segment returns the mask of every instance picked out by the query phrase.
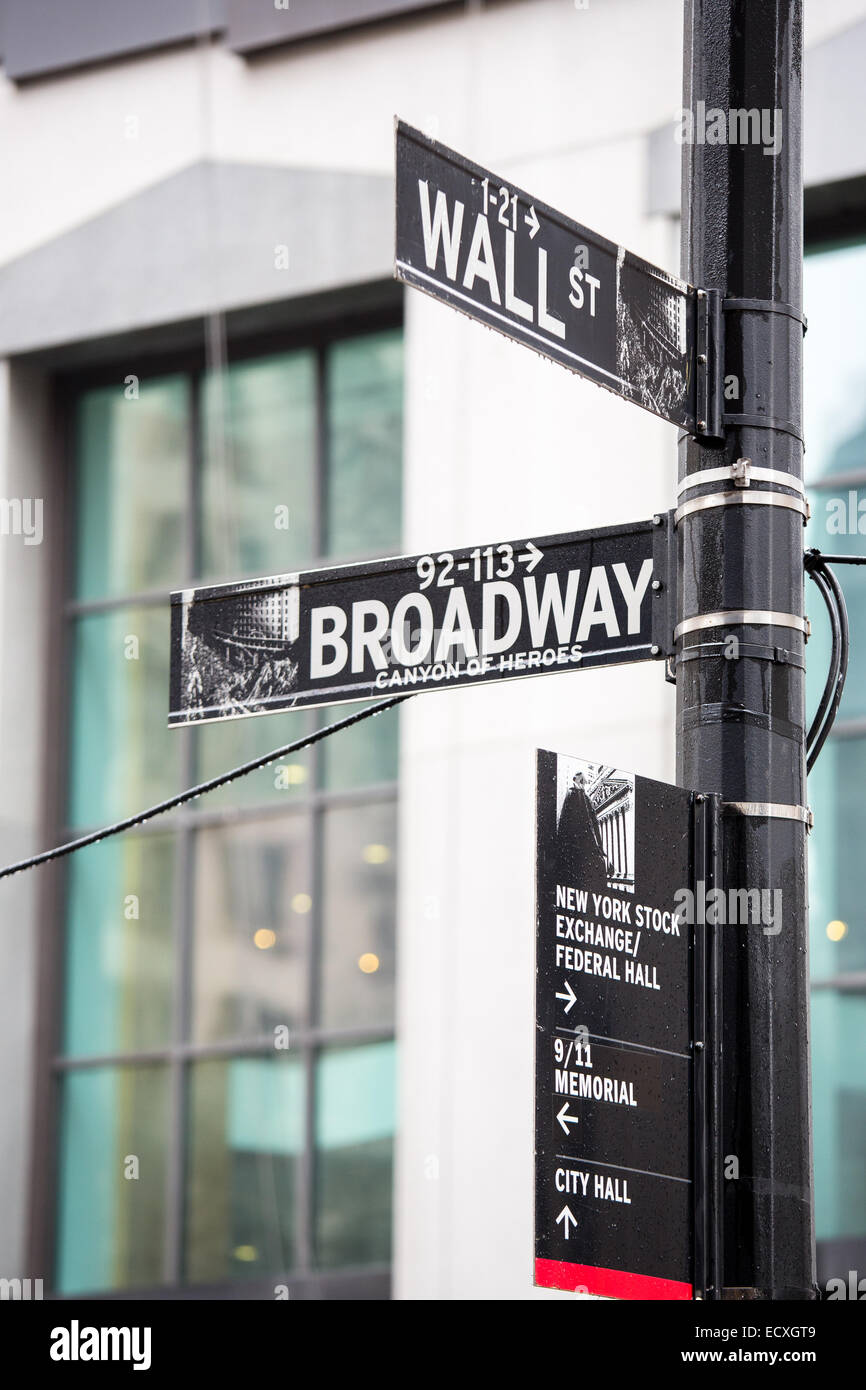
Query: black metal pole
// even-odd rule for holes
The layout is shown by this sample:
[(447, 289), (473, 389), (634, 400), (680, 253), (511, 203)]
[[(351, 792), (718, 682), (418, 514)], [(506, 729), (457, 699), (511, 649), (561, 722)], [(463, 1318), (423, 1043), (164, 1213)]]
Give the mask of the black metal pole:
[(686, 0), (684, 100), (683, 149), (683, 272), (692, 283), (722, 293), (724, 393), (721, 437), (716, 445), (687, 438), (680, 445), (678, 532), (677, 751), (679, 781), (697, 791), (719, 793), (723, 807), (722, 859), (726, 922), (716, 930), (720, 956), (711, 1014), (719, 1019), (717, 1036), (709, 1038), (717, 1120), (709, 1155), (710, 1179), (722, 1218), (707, 1296), (731, 1298), (812, 1298), (814, 1288), (808, 1011), (803, 577), (802, 348), (801, 0)]

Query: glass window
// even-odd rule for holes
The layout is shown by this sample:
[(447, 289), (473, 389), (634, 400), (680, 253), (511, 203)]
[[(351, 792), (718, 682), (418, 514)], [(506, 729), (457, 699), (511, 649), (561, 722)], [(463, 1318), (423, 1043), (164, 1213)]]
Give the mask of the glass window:
[(313, 515), (316, 460), (316, 358), (307, 350), (230, 366), (226, 371), (206, 375), (203, 390), (203, 479), (202, 573), (205, 578), (254, 577), (283, 573), (308, 566), (314, 555)]
[(118, 384), (82, 394), (77, 410), (78, 514), (76, 593), (80, 599), (103, 598), (163, 587), (181, 546), (189, 434), (188, 389), (186, 379), (176, 376), (150, 381), (118, 375)]
[[(851, 630), (850, 663), (846, 688), (833, 731), (809, 777), (809, 799), (816, 823), (809, 840), (811, 933), (813, 1090), (817, 1238), (866, 1237), (866, 1079), (863, 1066), (866, 999), (866, 878), (862, 850), (866, 833), (866, 804), (862, 795), (866, 774), (866, 571), (842, 564), (835, 569), (845, 594)], [(812, 511), (806, 541), (827, 553), (866, 553), (866, 345), (850, 306), (866, 300), (866, 245), (822, 249), (807, 258), (803, 294), (810, 327), (805, 339), (806, 473)], [(806, 600), (814, 631), (808, 647), (808, 716), (817, 708), (830, 657), (830, 626), (818, 590), (807, 580)]]
[[(198, 755), (197, 781), (204, 781), (232, 767), (255, 759), (271, 750), (297, 740), (310, 731), (310, 714), (302, 711), (205, 724), (196, 731)], [(310, 794), (313, 783), (313, 750), (307, 749), (258, 770), (205, 795), (199, 804), (203, 808), (241, 805), (286, 804)]]
[(333, 807), (323, 814), (321, 887), (323, 972), (321, 1022), (335, 1029), (393, 1019), (395, 960), (393, 921), (395, 890), (396, 822), (394, 802)]
[(62, 1080), (61, 1115), (61, 1142), (56, 1283), (59, 1292), (67, 1294), (158, 1284), (163, 1275), (169, 1080), (168, 1069), (162, 1066), (92, 1067), (67, 1073)]
[(318, 1263), (324, 1267), (386, 1263), (391, 1256), (391, 1191), (395, 1118), (395, 1049), (391, 1041), (350, 1048), (329, 1049), (320, 1056), (317, 1072), (316, 1133), (317, 1249)]
[(70, 857), (67, 870), (66, 1005), (64, 1024), (64, 1053), (90, 1056), (160, 1047), (170, 1041), (173, 998), (173, 924), (175, 893), (175, 841), (167, 834), (131, 834), (102, 841)]
[(72, 826), (97, 826), (130, 814), (180, 790), (180, 743), (163, 716), (168, 690), (170, 622), (167, 602), (154, 607), (128, 605), (110, 611), (77, 616), (72, 635), (72, 689), (69, 816)]
[[(395, 780), (397, 775), (399, 714), (396, 708), (375, 716), (370, 720), (349, 728), (340, 734), (338, 741), (325, 740), (320, 746), (319, 753), (323, 787), (333, 791), (350, 789), (382, 781)], [(318, 710), (320, 726), (324, 726), (346, 715), (350, 708), (334, 706)], [(358, 710), (368, 707), (368, 702), (359, 702), (351, 709)]]
[(199, 831), (195, 836), (193, 1035), (202, 1041), (261, 1036), (282, 1028), (293, 1029), (306, 1019), (308, 942), (307, 925), (312, 903), (309, 816), (301, 814), (286, 817), (246, 820), (239, 825), (222, 825)]
[[(396, 711), (322, 744), (284, 757), (137, 830), (95, 845), (67, 860), (62, 1040), (57, 1286), (66, 1292), (254, 1279), (352, 1263), (389, 1260), (393, 1086), (385, 1077), (393, 1027), (397, 745)], [(401, 332), (396, 328), (238, 360), (216, 373), (194, 364), (184, 373), (81, 388), (74, 409), (77, 491), (76, 567), (66, 614), (70, 660), (66, 813), (58, 838), (123, 817), (291, 741), (346, 712), (345, 707), (223, 722), (180, 731), (167, 729), (170, 591), (205, 577), (216, 582), (296, 570), (322, 559), (400, 550)], [(349, 1026), (357, 1046), (340, 1061), (332, 1033)], [(125, 1175), (127, 1157), (141, 1159), (139, 1179)], [(322, 1191), (315, 1195), (318, 1152)]]
[(402, 434), (402, 336), (394, 331), (337, 344), (329, 356), (327, 374), (328, 471), (326, 545), (329, 556), (388, 555), (400, 531)]
[(813, 996), (812, 1012), (814, 1088), (813, 1100), (816, 1180), (816, 1227), (819, 1239), (866, 1237), (866, 1080), (863, 1063), (866, 1028), (866, 996), (819, 989)]
[(299, 1166), (304, 1149), (303, 1124), (304, 1100), (303, 1072), (300, 1063), (290, 1058), (239, 1058), (198, 1062), (191, 1069), (187, 1187), (188, 1221), (185, 1242), (185, 1275), (189, 1282), (219, 1282), (232, 1279), (247, 1279), (290, 1270), (297, 1262), (295, 1240)]

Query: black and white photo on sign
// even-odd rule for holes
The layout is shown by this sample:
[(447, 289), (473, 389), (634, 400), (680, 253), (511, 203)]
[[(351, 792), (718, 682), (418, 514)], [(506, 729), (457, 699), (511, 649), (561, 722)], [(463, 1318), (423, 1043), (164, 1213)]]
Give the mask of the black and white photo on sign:
[(557, 846), (558, 874), (560, 881), (596, 891), (612, 889), (633, 892), (635, 871), (635, 775), (602, 763), (592, 763), (572, 757), (559, 756), (557, 760)]
[(228, 602), (210, 603), (205, 599), (183, 603), (181, 682), (183, 703), (189, 718), (204, 717), (216, 708), (224, 716), (265, 711), (270, 703), (291, 693), (297, 684), (297, 589), (277, 589), (252, 585)]

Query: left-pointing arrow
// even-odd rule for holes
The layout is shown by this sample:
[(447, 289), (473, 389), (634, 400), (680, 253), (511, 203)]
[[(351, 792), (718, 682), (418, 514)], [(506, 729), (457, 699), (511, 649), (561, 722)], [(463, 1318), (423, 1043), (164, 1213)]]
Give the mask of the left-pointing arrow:
[(579, 1118), (572, 1116), (568, 1113), (568, 1102), (566, 1102), (558, 1113), (556, 1117), (564, 1132), (567, 1134), (569, 1133), (569, 1124), (575, 1124), (579, 1123)]
[(568, 1240), (570, 1236), (570, 1227), (569, 1222), (575, 1228), (579, 1223), (567, 1205), (563, 1207), (556, 1219), (556, 1224), (562, 1223), (565, 1239)]

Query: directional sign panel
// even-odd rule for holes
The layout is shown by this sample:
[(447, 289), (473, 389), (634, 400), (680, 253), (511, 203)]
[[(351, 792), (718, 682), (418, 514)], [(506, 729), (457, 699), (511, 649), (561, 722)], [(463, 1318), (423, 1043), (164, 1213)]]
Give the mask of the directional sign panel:
[(664, 656), (672, 627), (667, 576), (670, 514), (651, 522), (390, 559), (173, 593), (170, 725), (375, 698), (404, 691), (432, 690)]
[(396, 276), (692, 433), (696, 430), (695, 347), (697, 300), (696, 290), (410, 127), (397, 122)]
[(691, 793), (610, 766), (541, 751), (537, 754), (536, 1285), (627, 1299), (688, 1299), (692, 1297), (691, 1020), (692, 947), (689, 928), (677, 916), (677, 893), (690, 886)]

